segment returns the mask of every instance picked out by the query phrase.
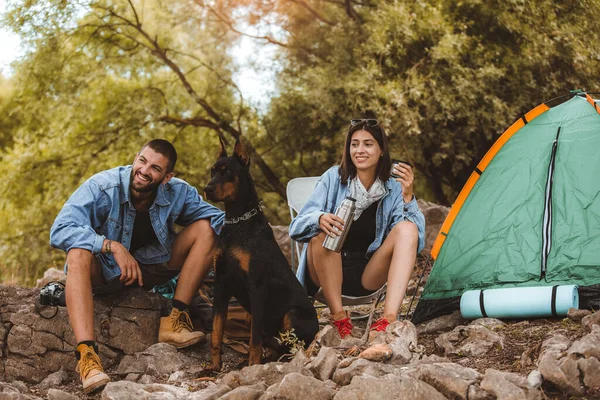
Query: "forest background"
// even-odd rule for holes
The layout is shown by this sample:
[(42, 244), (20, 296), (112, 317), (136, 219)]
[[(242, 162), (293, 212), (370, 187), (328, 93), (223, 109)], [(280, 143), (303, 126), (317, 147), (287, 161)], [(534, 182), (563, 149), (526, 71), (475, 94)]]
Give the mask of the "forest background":
[[(252, 152), (252, 172), (272, 224), (289, 224), (284, 186), (294, 177), (322, 174), (327, 168), (339, 162), (349, 119), (360, 116), (377, 118), (389, 133), (392, 155), (410, 161), (417, 173), (416, 196), (450, 206), (480, 158), (509, 125), (534, 106), (575, 89), (600, 90), (600, 0), (488, 0), (10, 0), (1, 14), (2, 26), (18, 34), (25, 50), (23, 56), (13, 63), (11, 76), (0, 76), (0, 282), (30, 285), (50, 266), (62, 267), (65, 254), (49, 246), (49, 229), (56, 215), (75, 188), (96, 172), (129, 163), (144, 142), (158, 136), (174, 142), (180, 156), (175, 175), (202, 189), (209, 179), (209, 168), (218, 153), (218, 136), (230, 145), (241, 137)], [(238, 68), (231, 51), (243, 37), (252, 39), (257, 51), (272, 53), (275, 92), (259, 107), (247, 101), (232, 78)]]

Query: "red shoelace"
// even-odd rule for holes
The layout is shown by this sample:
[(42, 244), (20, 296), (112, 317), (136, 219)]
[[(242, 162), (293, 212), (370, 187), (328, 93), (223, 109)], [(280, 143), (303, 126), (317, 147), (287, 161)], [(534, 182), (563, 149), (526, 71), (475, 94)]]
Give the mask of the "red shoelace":
[(381, 317), (374, 323), (372, 325), (370, 329), (372, 330), (379, 331), (377, 332), (385, 331), (387, 327), (390, 323), (389, 322), (385, 317)]
[(334, 320), (332, 323), (337, 329), (342, 339), (346, 336), (351, 334), (353, 326), (353, 325), (349, 318), (348, 317), (340, 320)]

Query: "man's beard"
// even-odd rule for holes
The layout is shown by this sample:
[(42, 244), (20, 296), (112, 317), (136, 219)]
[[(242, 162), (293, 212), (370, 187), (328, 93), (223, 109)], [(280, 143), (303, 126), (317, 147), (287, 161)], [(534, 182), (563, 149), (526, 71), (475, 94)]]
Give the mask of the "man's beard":
[(135, 173), (132, 169), (130, 180), (131, 184), (130, 183), (131, 190), (133, 190), (139, 193), (145, 193), (156, 192), (161, 182), (160, 181), (154, 182), (150, 182), (143, 186), (139, 186), (139, 184), (136, 184), (135, 179)]

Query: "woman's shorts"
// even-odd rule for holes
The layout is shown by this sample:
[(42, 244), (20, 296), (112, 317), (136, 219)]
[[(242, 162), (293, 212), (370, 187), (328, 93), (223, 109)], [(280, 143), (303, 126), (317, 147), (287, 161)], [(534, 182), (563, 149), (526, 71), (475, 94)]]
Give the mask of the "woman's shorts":
[[(341, 250), (342, 262), (342, 271), (343, 275), (342, 290), (343, 295), (358, 297), (368, 295), (374, 292), (374, 290), (368, 290), (363, 287), (361, 281), (364, 270), (369, 261), (365, 256), (365, 251), (349, 251)], [(313, 296), (319, 289), (310, 278), (307, 268), (305, 277), (306, 289), (309, 296)]]

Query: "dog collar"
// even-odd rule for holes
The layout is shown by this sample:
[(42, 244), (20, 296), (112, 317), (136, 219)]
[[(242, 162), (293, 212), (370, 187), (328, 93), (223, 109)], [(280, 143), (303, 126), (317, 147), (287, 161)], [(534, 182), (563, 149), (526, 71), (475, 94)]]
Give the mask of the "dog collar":
[(234, 218), (225, 218), (224, 223), (227, 224), (235, 224), (245, 220), (247, 220), (254, 216), (263, 210), (264, 208), (263, 202), (261, 201), (257, 207), (243, 214), (242, 216)]

